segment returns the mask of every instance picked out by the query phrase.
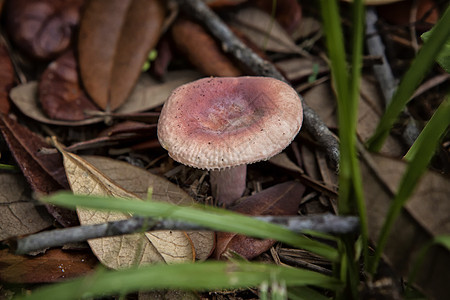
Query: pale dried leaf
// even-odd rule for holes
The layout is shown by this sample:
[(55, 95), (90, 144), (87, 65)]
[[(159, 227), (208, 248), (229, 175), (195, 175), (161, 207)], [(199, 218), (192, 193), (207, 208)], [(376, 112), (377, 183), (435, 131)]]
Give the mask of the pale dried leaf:
[[(163, 104), (172, 91), (174, 89), (180, 85), (193, 81), (201, 77), (199, 72), (187, 71), (175, 71), (167, 73), (166, 82), (159, 82), (153, 79), (147, 74), (142, 74), (137, 85), (125, 103), (114, 112), (120, 114), (140, 112), (151, 109)], [(33, 119), (46, 124), (66, 126), (78, 126), (87, 125), (103, 121), (104, 119), (99, 117), (95, 117), (79, 121), (71, 121), (55, 120), (48, 118), (42, 110), (39, 103), (38, 98), (37, 82), (32, 81), (27, 83), (19, 85), (13, 88), (10, 93), (10, 97), (12, 101), (24, 114)]]
[[(104, 265), (114, 269), (128, 267), (143, 263), (150, 263), (163, 262), (164, 260), (155, 247), (141, 234), (134, 234), (89, 240), (88, 242), (93, 252)], [(80, 157), (71, 153), (65, 151), (58, 145), (58, 150), (62, 153), (67, 176), (72, 190), (76, 194), (120, 197), (137, 199), (137, 196), (129, 192), (117, 185), (110, 179), (104, 175), (96, 168)], [(77, 208), (77, 212), (82, 225), (96, 224), (126, 219), (130, 217), (129, 214), (114, 212), (97, 211), (87, 209)]]
[(316, 74), (321, 74), (330, 70), (324, 61), (319, 59), (300, 57), (302, 58), (291, 58), (280, 61), (275, 64), (286, 76), (289, 81), (298, 81), (303, 80), (314, 74), (314, 68), (316, 64), (318, 68), (318, 73)]
[[(445, 177), (431, 171), (427, 171), (422, 178), (392, 229), (384, 252), (385, 258), (400, 275), (407, 276), (416, 260), (419, 252), (434, 236), (441, 234), (450, 234), (450, 222), (448, 216), (450, 209), (450, 201), (448, 201), (450, 192), (450, 180)], [(368, 216), (369, 234), (372, 241), (377, 241), (385, 218), (393, 197), (407, 164), (403, 161), (363, 152), (361, 165), (361, 169)], [(448, 251), (437, 246), (429, 251), (418, 273), (417, 284), (429, 298), (442, 299), (448, 298), (448, 290), (447, 286), (450, 281), (450, 272), (448, 268), (450, 264), (450, 256)]]
[(236, 14), (231, 24), (240, 30), (254, 43), (262, 49), (282, 53), (288, 53), (305, 54), (303, 50), (295, 44), (295, 43), (283, 28), (267, 13), (259, 9), (251, 7), (240, 9)]
[(300, 24), (296, 28), (294, 32), (292, 34), (292, 38), (295, 40), (303, 39), (308, 38), (308, 37), (321, 31), (322, 26), (320, 22), (316, 19), (312, 17), (303, 17)]
[[(88, 157), (86, 160), (78, 156), (64, 151), (63, 153), (67, 173), (74, 193), (132, 198), (138, 199), (138, 195), (146, 198), (147, 187), (153, 187), (153, 200), (164, 201), (179, 204), (191, 204), (193, 200), (183, 191), (171, 183), (164, 179), (126, 163), (106, 158), (96, 157)], [(196, 258), (207, 259), (205, 253), (210, 253), (214, 243), (214, 236), (212, 232), (205, 232), (206, 239), (193, 239), (184, 232), (176, 231), (155, 232), (145, 233), (146, 239), (143, 235), (138, 234), (109, 238), (97, 239), (89, 242), (94, 252), (104, 264), (114, 268), (129, 266), (136, 263), (143, 263), (163, 261), (170, 263), (186, 261), (193, 261), (197, 252), (202, 255)], [(83, 209), (77, 209), (82, 224), (92, 224), (129, 218), (129, 215), (122, 213), (115, 213), (101, 212)], [(124, 189), (109, 177), (114, 177), (128, 189)], [(103, 170), (97, 168), (89, 162), (93, 162)], [(137, 192), (132, 193), (127, 190)]]
[(130, 113), (143, 111), (152, 109), (161, 105), (164, 103), (172, 91), (179, 86), (198, 79), (203, 75), (197, 71), (187, 70), (182, 70), (180, 71), (172, 71), (167, 73), (164, 78), (164, 82), (161, 82), (152, 78), (152, 77), (145, 73), (141, 75), (135, 87), (125, 103), (115, 112), (119, 113)]
[[(93, 165), (117, 184), (129, 191), (131, 191), (140, 198), (146, 199), (148, 187), (152, 187), (152, 200), (167, 202), (180, 205), (191, 205), (194, 201), (185, 191), (164, 178), (155, 175), (143, 169), (136, 167), (124, 162), (115, 160), (108, 158), (96, 156), (84, 156), (83, 158)], [(187, 234), (195, 249), (195, 259), (202, 260), (208, 258), (214, 246), (214, 233), (209, 231), (188, 231)], [(154, 244), (158, 249), (163, 248), (165, 243), (171, 244), (160, 237), (160, 233), (156, 234), (153, 233), (150, 238)], [(190, 249), (191, 245), (186, 243), (186, 241), (182, 238), (177, 241), (183, 240), (184, 245)], [(165, 259), (172, 260), (170, 255), (164, 256), (164, 251), (160, 250)], [(180, 256), (172, 255), (175, 259)]]
[(45, 212), (45, 208), (43, 206), (37, 207), (27, 192), (27, 187), (28, 185), (23, 176), (16, 174), (0, 173), (0, 216), (0, 240), (3, 240), (12, 237), (34, 233), (42, 230), (52, 225), (52, 218)]
[(27, 116), (39, 122), (53, 125), (70, 126), (79, 126), (91, 124), (100, 122), (103, 118), (92, 118), (79, 121), (71, 121), (55, 120), (48, 118), (42, 110), (38, 98), (38, 83), (35, 81), (31, 81), (17, 86), (10, 90), (10, 98), (12, 102), (16, 105), (19, 110)]

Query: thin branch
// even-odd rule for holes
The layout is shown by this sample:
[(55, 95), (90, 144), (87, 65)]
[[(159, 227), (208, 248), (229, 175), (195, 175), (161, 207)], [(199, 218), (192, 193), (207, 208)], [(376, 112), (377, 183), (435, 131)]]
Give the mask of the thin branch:
[[(235, 35), (221, 19), (201, 0), (176, 0), (182, 10), (187, 14), (191, 16), (204, 25), (210, 32), (215, 37), (221, 42), (223, 51), (230, 54), (247, 68), (255, 75), (272, 77), (288, 83), (287, 79), (279, 72), (273, 64), (263, 59), (238, 39)], [(306, 105), (301, 96), (304, 112), (304, 127), (308, 132), (321, 146), (326, 153), (331, 163), (337, 168), (339, 159), (339, 144), (337, 139), (320, 118), (313, 109)]]
[[(382, 59), (382, 64), (373, 66), (374, 73), (380, 85), (384, 98), (386, 106), (390, 103), (397, 88), (398, 82), (395, 78), (390, 67), (389, 63), (385, 54), (385, 48), (376, 27), (376, 23), (378, 18), (375, 8), (368, 8), (366, 12), (366, 23), (367, 47), (370, 54), (376, 56), (380, 56)], [(405, 108), (404, 113), (408, 118), (406, 126), (402, 136), (404, 142), (409, 148), (417, 138), (420, 132), (410, 114), (409, 114)]]
[[(211, 230), (208, 228), (190, 223), (166, 219), (158, 220), (141, 217), (136, 217), (125, 220), (117, 221), (93, 225), (89, 225), (59, 229), (39, 233), (18, 239), (12, 242), (16, 254), (24, 254), (52, 247), (61, 246), (67, 243), (86, 241), (90, 239), (128, 234), (142, 232), (160, 230), (173, 230), (192, 231)], [(308, 216), (262, 216), (253, 218), (282, 226), (295, 232), (303, 232), (306, 230), (335, 234), (345, 234), (358, 231), (359, 219), (353, 216), (341, 217), (329, 214), (324, 215)]]

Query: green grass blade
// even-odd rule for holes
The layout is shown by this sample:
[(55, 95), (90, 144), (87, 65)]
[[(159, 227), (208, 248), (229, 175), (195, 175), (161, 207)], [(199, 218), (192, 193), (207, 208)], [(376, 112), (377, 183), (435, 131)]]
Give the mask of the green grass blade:
[(391, 229), (403, 206), (414, 190), (420, 177), (425, 171), (434, 153), (441, 136), (442, 136), (449, 124), (450, 116), (450, 97), (447, 97), (445, 101), (440, 105), (429, 122), (431, 126), (425, 134), (421, 134), (422, 137), (418, 141), (413, 153), (410, 156), (410, 161), (400, 183), (398, 191), (394, 198), (387, 214), (386, 219), (381, 230), (376, 249), (373, 263), (370, 269), (371, 274), (375, 274), (383, 250), (386, 245)]
[(141, 290), (162, 289), (203, 290), (234, 288), (243, 288), (251, 286), (255, 287), (265, 281), (270, 282), (274, 280), (283, 281), (288, 286), (298, 286), (311, 285), (333, 290), (340, 288), (340, 282), (334, 278), (308, 270), (265, 264), (255, 263), (203, 262), (205, 263), (164, 265), (160, 264), (127, 269), (116, 271), (102, 270), (91, 275), (81, 278), (39, 289), (21, 299), (76, 299), (128, 293)]
[(336, 249), (322, 243), (307, 238), (280, 226), (251, 218), (247, 216), (222, 209), (211, 207), (198, 206), (194, 207), (178, 206), (172, 204), (160, 202), (128, 200), (116, 198), (96, 197), (79, 195), (75, 195), (67, 193), (58, 193), (42, 200), (57, 205), (73, 208), (79, 206), (93, 209), (119, 211), (133, 213), (137, 215), (159, 218), (169, 218), (197, 224), (219, 231), (232, 232), (243, 234), (254, 237), (275, 239), (303, 249), (308, 250), (324, 257), (332, 261), (337, 261), (338, 257), (338, 253)]
[[(337, 1), (328, 1), (322, 0), (321, 5), (322, 17), (334, 87), (337, 96), (340, 146), (339, 195), (339, 214), (354, 214), (358, 212), (361, 218), (363, 240), (365, 244), (364, 250), (367, 254), (367, 223), (359, 165), (356, 150), (356, 132), (359, 96), (360, 74), (361, 70), (364, 28), (364, 8), (361, 0), (353, 1), (353, 26), (352, 59), (351, 70), (347, 67), (344, 43)], [(339, 268), (341, 272), (335, 272), (346, 285), (346, 289), (336, 295), (340, 298), (356, 297), (359, 283), (357, 261), (354, 256), (354, 236), (343, 237), (344, 241), (343, 254), (340, 264), (336, 264), (335, 268)]]
[(358, 107), (360, 95), (360, 85), (362, 62), (364, 36), (365, 16), (365, 8), (362, 0), (355, 0), (353, 4), (353, 31), (352, 68), (350, 80), (350, 89), (352, 105), (352, 118), (350, 126), (352, 126), (351, 131), (352, 132), (351, 141), (348, 146), (352, 149), (350, 158), (352, 171), (352, 186), (354, 195), (353, 199), (355, 202), (358, 210), (358, 214), (360, 218), (360, 222), (363, 252), (363, 256), (365, 260), (365, 265), (367, 265), (368, 253), (368, 225), (366, 207), (363, 194), (362, 180), (356, 150), (357, 136), (356, 129), (357, 125)]
[(3, 164), (0, 164), (0, 169), (5, 170), (9, 170), (16, 171), (21, 170), (17, 167), (12, 165)]
[(408, 161), (412, 161), (421, 147), (429, 146), (427, 147), (431, 148), (427, 151), (433, 151), (438, 146), (432, 143), (438, 139), (445, 131), (450, 124), (450, 118), (448, 115), (448, 107), (450, 100), (450, 95), (448, 95), (424, 128), (421, 133), (404, 158)]
[(367, 143), (369, 150), (374, 151), (379, 151), (382, 146), (398, 116), (409, 100), (418, 85), (422, 80), (434, 62), (435, 58), (439, 55), (441, 49), (450, 37), (450, 5), (446, 10), (441, 18), (435, 26), (427, 42), (423, 46), (417, 55), (412, 64), (404, 76), (391, 102), (388, 106), (377, 127), (374, 134)]

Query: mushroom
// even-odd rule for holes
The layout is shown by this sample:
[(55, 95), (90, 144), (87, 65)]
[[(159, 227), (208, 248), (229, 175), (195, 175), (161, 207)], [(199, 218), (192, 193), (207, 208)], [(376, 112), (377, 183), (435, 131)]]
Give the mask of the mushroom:
[(246, 187), (246, 165), (252, 163), (268, 159), (279, 153), (290, 144), (301, 128), (303, 113), (301, 101), (296, 91), (286, 83), (269, 77), (248, 77), (227, 77), (205, 78), (183, 85), (174, 90), (165, 103), (158, 122), (158, 137), (161, 144), (173, 159), (185, 165), (197, 168), (210, 170), (210, 178), (213, 195), (219, 205), (228, 205), (241, 197)]

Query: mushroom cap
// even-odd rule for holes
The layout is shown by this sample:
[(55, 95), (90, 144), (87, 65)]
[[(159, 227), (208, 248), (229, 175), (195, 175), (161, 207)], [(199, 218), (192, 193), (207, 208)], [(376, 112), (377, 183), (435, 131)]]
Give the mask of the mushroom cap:
[(301, 100), (296, 91), (286, 83), (269, 77), (248, 77), (227, 77), (205, 78), (180, 86), (173, 91), (165, 103), (160, 116), (158, 126), (158, 137), (161, 144), (173, 159), (183, 164), (202, 169), (221, 169), (266, 160), (279, 153), (290, 144), (300, 130), (303, 117), (303, 112)]

